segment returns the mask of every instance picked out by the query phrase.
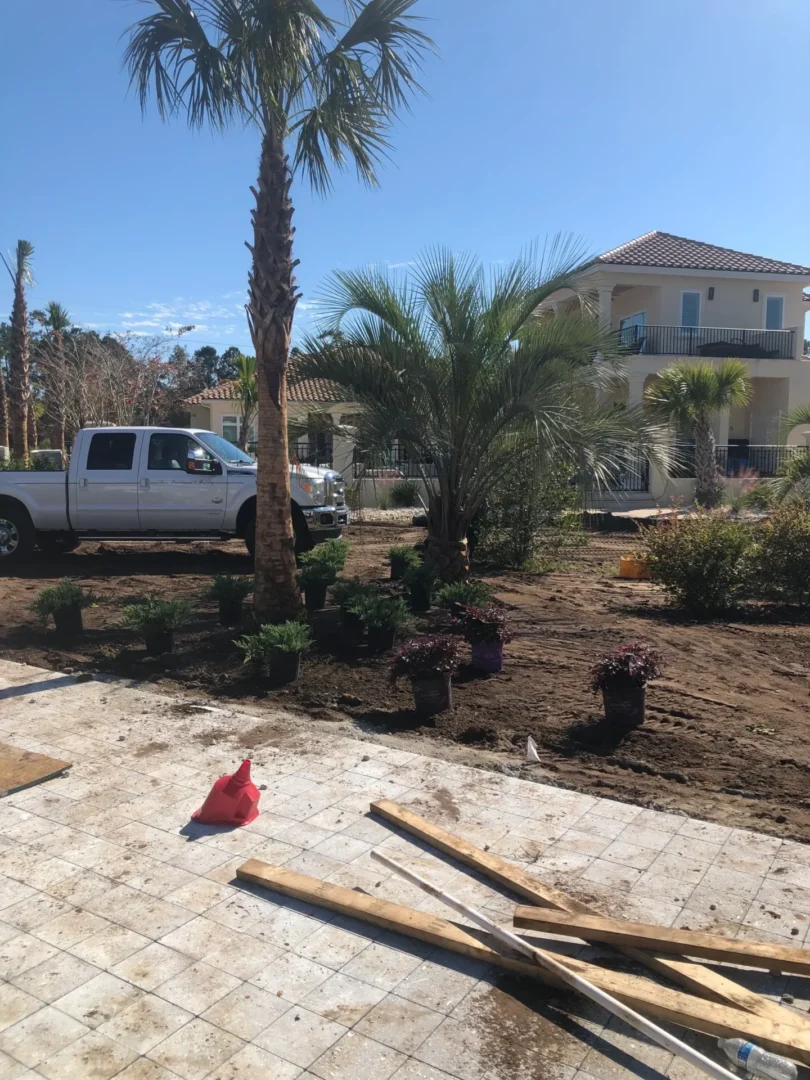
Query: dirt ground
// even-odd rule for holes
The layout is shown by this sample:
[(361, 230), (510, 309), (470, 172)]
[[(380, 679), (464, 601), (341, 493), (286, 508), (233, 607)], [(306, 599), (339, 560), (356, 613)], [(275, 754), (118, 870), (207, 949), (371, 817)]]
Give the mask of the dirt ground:
[[(367, 658), (364, 646), (347, 641), (334, 608), (328, 608), (313, 621), (318, 644), (306, 658), (298, 686), (268, 692), (246, 679), (232, 642), (239, 632), (218, 627), (214, 605), (203, 597), (214, 572), (250, 573), (250, 565), (241, 545), (88, 544), (61, 559), (42, 559), (0, 581), (0, 656), (62, 671), (110, 673), (142, 679), (201, 701), (237, 700), (256, 714), (280, 707), (375, 738), (405, 740), (419, 750), (593, 793), (810, 841), (810, 698), (810, 625), (765, 619), (697, 624), (676, 619), (653, 584), (621, 581), (614, 575), (620, 555), (633, 548), (633, 537), (594, 535), (585, 546), (569, 550), (563, 570), (546, 575), (504, 574), (488, 578), (510, 612), (515, 639), (507, 648), (504, 672), (483, 677), (464, 667), (454, 683), (454, 711), (420, 727), (407, 683), (391, 688), (385, 658)], [(647, 720), (643, 727), (617, 741), (600, 723), (601, 705), (588, 688), (588, 667), (601, 652), (636, 638), (659, 646), (668, 661), (664, 679), (649, 688)], [(176, 655), (149, 661), (136, 637), (119, 626), (122, 605), (149, 592), (190, 600), (196, 610), (191, 624), (177, 636)], [(85, 612), (86, 635), (64, 645), (26, 609), (39, 590), (68, 574), (97, 594), (100, 603)], [(391, 544), (421, 540), (420, 531), (364, 524), (348, 531), (353, 546), (346, 572), (371, 580), (385, 576), (384, 553)], [(443, 612), (414, 617), (414, 633), (447, 626)], [(528, 735), (538, 742), (541, 766), (523, 764)], [(259, 743), (261, 726), (245, 736), (246, 748)]]

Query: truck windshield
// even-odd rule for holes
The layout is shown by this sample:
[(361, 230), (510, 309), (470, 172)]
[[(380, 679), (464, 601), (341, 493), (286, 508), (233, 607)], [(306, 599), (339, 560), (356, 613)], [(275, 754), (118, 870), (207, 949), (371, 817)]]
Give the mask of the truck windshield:
[(234, 445), (220, 436), (210, 432), (195, 432), (196, 437), (205, 445), (228, 464), (243, 464), (254, 465), (253, 459)]

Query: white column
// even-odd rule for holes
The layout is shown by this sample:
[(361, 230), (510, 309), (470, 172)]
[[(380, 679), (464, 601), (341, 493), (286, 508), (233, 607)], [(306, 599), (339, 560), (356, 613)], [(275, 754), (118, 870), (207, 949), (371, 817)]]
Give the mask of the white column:
[(598, 289), (598, 318), (600, 326), (603, 330), (608, 331), (611, 326), (611, 314), (613, 286), (600, 287)]
[(730, 420), (728, 412), (723, 412), (718, 417), (716, 428), (716, 440), (718, 446), (727, 446), (729, 437), (729, 424)]
[(628, 377), (628, 392), (627, 403), (628, 407), (637, 406), (643, 404), (646, 374), (637, 372), (631, 372)]

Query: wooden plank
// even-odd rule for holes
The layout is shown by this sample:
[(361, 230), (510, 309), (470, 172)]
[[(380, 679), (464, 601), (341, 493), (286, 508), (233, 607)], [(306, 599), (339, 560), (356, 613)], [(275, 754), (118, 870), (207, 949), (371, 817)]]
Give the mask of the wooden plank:
[[(372, 811), (456, 859), (497, 881), (511, 891), (529, 900), (536, 906), (561, 910), (571, 913), (599, 915), (595, 910), (501, 858), (449, 833), (390, 800), (384, 799), (371, 804)], [(747, 989), (716, 971), (688, 960), (674, 958), (627, 946), (620, 949), (624, 954), (662, 976), (709, 1000), (730, 1004), (759, 1016), (782, 1023), (784, 1010), (780, 1005)], [(797, 1022), (810, 1031), (810, 1022), (801, 1016)]]
[(810, 954), (794, 946), (784, 946), (745, 940), (737, 940), (719, 935), (588, 915), (568, 913), (526, 906), (517, 906), (513, 923), (517, 927), (577, 937), (589, 942), (598, 941), (621, 947), (625, 946), (703, 958), (778, 972), (782, 971), (806, 975), (810, 974)]
[(0, 742), (0, 797), (8, 795), (25, 788), (45, 781), (62, 774), (71, 767), (71, 763)]
[[(541, 981), (558, 989), (563, 988), (560, 980), (540, 966), (496, 950), (490, 935), (480, 932), (474, 936), (452, 922), (342, 886), (322, 881), (286, 868), (277, 867), (251, 858), (236, 869), (237, 878), (288, 896), (371, 924)], [(559, 962), (630, 1006), (650, 1016), (718, 1037), (743, 1036), (776, 1053), (810, 1065), (810, 1034), (792, 1023), (794, 1015), (782, 1008), (779, 1022), (720, 1004), (703, 1000), (634, 975), (605, 969), (568, 956), (553, 954)]]

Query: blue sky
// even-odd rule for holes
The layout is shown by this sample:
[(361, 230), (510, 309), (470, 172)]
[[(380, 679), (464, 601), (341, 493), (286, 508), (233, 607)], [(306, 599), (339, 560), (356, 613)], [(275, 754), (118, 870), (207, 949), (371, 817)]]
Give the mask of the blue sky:
[[(312, 319), (312, 301), (331, 269), (372, 263), (406, 264), (423, 248), (438, 243), (474, 252), (487, 261), (508, 260), (530, 241), (561, 230), (576, 233), (594, 254), (656, 228), (772, 257), (810, 264), (806, 179), (810, 172), (806, 84), (810, 60), (810, 5), (800, 0), (585, 0), (565, 5), (532, 0), (420, 0), (441, 55), (428, 61), (423, 78), (428, 93), (396, 127), (394, 160), (381, 173), (381, 188), (369, 192), (349, 174), (338, 178), (332, 197), (320, 199), (296, 185), (296, 253), (303, 296), (298, 329)], [(243, 309), (248, 258), (245, 246), (258, 146), (255, 132), (236, 129), (224, 135), (188, 132), (180, 120), (164, 125), (152, 109), (143, 119), (121, 68), (121, 32), (149, 8), (132, 0), (3, 0), (0, 21), (0, 250), (9, 250), (20, 236), (34, 242), (36, 284), (31, 305), (58, 299), (78, 322), (104, 329), (156, 332), (171, 324), (197, 324), (188, 344), (250, 347)], [(11, 309), (11, 291), (7, 278), (0, 283), (0, 319)]]

